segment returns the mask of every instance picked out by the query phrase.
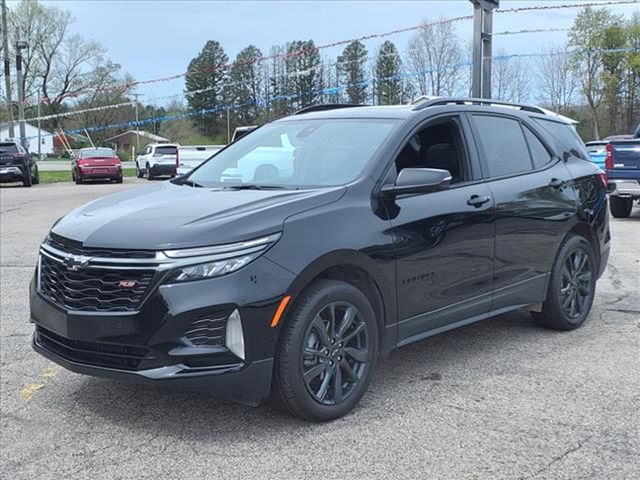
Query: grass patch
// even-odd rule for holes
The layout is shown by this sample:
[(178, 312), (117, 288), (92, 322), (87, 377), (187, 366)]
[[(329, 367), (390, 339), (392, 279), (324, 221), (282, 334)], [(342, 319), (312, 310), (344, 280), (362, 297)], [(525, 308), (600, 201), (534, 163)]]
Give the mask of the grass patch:
[[(70, 171), (39, 171), (40, 183), (49, 183), (68, 182), (72, 182), (72, 176)], [(123, 173), (124, 177), (135, 177), (135, 169), (131, 168), (124, 168)]]

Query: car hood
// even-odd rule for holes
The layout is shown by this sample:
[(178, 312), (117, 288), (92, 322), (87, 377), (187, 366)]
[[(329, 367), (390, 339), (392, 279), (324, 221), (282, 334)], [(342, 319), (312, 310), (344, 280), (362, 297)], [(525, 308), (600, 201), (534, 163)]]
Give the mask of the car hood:
[(291, 215), (336, 201), (345, 193), (347, 187), (338, 187), (304, 190), (239, 190), (198, 188), (176, 185), (170, 182), (163, 182), (153, 185), (121, 192), (98, 199), (73, 210), (57, 222), (52, 229), (53, 233), (83, 243), (84, 247), (101, 248), (151, 249), (183, 248), (237, 242), (280, 231), (286, 218)]

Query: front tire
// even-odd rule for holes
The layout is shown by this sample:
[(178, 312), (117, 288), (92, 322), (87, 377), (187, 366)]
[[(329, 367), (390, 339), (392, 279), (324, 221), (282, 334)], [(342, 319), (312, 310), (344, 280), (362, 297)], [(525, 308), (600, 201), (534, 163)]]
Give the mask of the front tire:
[(543, 304), (541, 312), (531, 312), (534, 319), (541, 325), (548, 328), (559, 330), (572, 330), (581, 326), (585, 321), (591, 309), (595, 293), (597, 271), (596, 256), (589, 242), (581, 236), (573, 235), (565, 240), (558, 253), (550, 277), (546, 299)]
[(626, 218), (630, 216), (632, 210), (633, 204), (633, 198), (622, 198), (615, 196), (610, 196), (609, 199), (610, 211), (613, 217), (618, 218)]
[(352, 410), (365, 393), (373, 374), (378, 353), (378, 332), (375, 314), (367, 298), (360, 290), (345, 282), (332, 280), (321, 280), (314, 283), (303, 292), (287, 315), (287, 322), (283, 325), (274, 366), (273, 395), (278, 403), (289, 412), (306, 420), (320, 422), (342, 417)]
[(140, 169), (138, 164), (136, 161), (135, 171), (136, 169), (136, 177), (139, 178), (143, 178), (144, 174)]
[(39, 170), (37, 164), (33, 166), (35, 167), (34, 168), (32, 182), (33, 185), (36, 185), (40, 183), (39, 172)]

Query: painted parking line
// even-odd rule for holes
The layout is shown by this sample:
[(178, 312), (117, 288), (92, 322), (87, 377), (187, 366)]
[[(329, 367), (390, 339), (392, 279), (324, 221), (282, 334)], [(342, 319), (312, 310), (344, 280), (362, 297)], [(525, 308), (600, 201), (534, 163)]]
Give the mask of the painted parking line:
[(35, 382), (28, 385), (21, 389), (20, 394), (23, 399), (27, 400), (31, 400), (35, 393), (41, 389), (61, 371), (62, 367), (54, 363), (50, 363), (48, 367), (38, 376), (40, 382), (36, 383)]

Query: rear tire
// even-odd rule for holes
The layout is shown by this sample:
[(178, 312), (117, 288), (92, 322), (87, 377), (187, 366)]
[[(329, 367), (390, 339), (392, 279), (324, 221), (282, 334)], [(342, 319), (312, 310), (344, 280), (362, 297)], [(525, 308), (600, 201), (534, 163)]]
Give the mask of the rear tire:
[(287, 315), (286, 322), (281, 328), (280, 339), (275, 358), (272, 395), (283, 408), (292, 414), (310, 421), (320, 422), (342, 417), (352, 410), (365, 393), (373, 374), (378, 353), (378, 332), (375, 314), (367, 298), (360, 290), (345, 282), (332, 280), (318, 280), (307, 288), (296, 301)]
[(147, 162), (145, 169), (145, 175), (146, 179), (150, 181), (154, 179), (154, 176), (148, 163)]
[(83, 181), (80, 175), (78, 174), (74, 174), (74, 179), (76, 184), (79, 185), (83, 183)]
[(541, 312), (532, 312), (532, 316), (541, 326), (558, 330), (572, 330), (581, 326), (585, 321), (591, 309), (595, 293), (597, 272), (596, 256), (589, 242), (581, 236), (571, 235), (565, 241), (560, 248), (551, 272), (546, 299), (543, 304)]
[(122, 184), (123, 182), (123, 177), (122, 175), (120, 176), (116, 178), (115, 177), (115, 182), (118, 184)]
[(609, 201), (610, 211), (613, 217), (618, 218), (626, 218), (630, 216), (632, 210), (633, 204), (633, 198), (622, 198), (615, 196), (610, 196)]
[(32, 175), (30, 170), (27, 170), (26, 173), (23, 174), (23, 180), (22, 180), (24, 188), (25, 187), (31, 187), (32, 185)]

